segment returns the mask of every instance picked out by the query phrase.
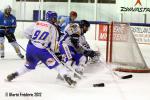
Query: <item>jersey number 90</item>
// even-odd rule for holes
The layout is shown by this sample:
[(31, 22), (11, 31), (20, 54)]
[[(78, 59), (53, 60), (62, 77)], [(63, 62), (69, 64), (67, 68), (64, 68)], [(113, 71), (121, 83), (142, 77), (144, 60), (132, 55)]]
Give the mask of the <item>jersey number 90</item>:
[(35, 39), (40, 40), (44, 40), (48, 37), (49, 33), (50, 32), (43, 31), (45, 32), (41, 32), (40, 30), (36, 30), (38, 31), (35, 31), (34, 35), (32, 37), (33, 40), (37, 40)]

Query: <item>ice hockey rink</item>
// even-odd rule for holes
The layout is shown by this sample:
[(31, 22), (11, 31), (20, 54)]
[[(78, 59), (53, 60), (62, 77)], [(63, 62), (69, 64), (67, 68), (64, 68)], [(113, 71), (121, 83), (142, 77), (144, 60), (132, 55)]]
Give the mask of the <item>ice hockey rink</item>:
[[(84, 76), (85, 76), (82, 80), (78, 80), (78, 85), (74, 88), (70, 88), (66, 83), (56, 79), (57, 74), (54, 70), (50, 70), (43, 65), (38, 65), (36, 69), (17, 78), (11, 82), (5, 82), (4, 80), (8, 74), (9, 74), (14, 71), (18, 68), (23, 67), (25, 60), (20, 60), (11, 46), (6, 39), (5, 44), (5, 53), (6, 55), (4, 59), (0, 59), (0, 100), (150, 100), (150, 73), (120, 73), (116, 72), (120, 75), (125, 75), (132, 74), (134, 78), (124, 80), (116, 77), (112, 75), (110, 71), (104, 66), (107, 66), (104, 64), (89, 65), (85, 68), (85, 72)], [(140, 45), (140, 48), (145, 59), (148, 65), (149, 67), (150, 65), (150, 52), (149, 54), (150, 46), (148, 45)], [(27, 40), (23, 39), (18, 39), (18, 43), (23, 47), (26, 48)], [(105, 87), (93, 87), (94, 82), (95, 83), (103, 83), (101, 82), (105, 83)], [(23, 96), (23, 94), (28, 94), (33, 94), (33, 96)], [(22, 95), (17, 96), (16, 94), (22, 94)], [(111, 65), (107, 65), (109, 67), (113, 66)], [(13, 96), (10, 94), (14, 94), (15, 95)], [(25, 54), (23, 50), (21, 51)]]
[[(141, 52), (148, 67), (150, 68), (150, 4), (150, 0), (0, 0), (0, 11), (3, 11), (5, 6), (9, 4), (12, 6), (12, 13), (16, 17), (17, 21), (17, 27), (14, 34), (16, 35), (17, 41), (25, 50), (27, 45), (28, 40), (22, 37), (23, 30), (35, 21), (40, 20), (45, 20), (45, 15), (47, 11), (56, 11), (58, 15), (69, 15), (70, 11), (76, 11), (78, 14), (77, 21), (84, 19), (95, 23), (90, 26), (90, 30), (85, 34), (86, 38), (92, 49), (96, 50), (100, 50), (101, 54), (101, 59), (104, 63), (93, 64), (89, 64), (85, 67), (85, 71), (84, 76), (81, 80), (77, 79), (77, 86), (73, 88), (69, 87), (68, 84), (63, 81), (57, 79), (57, 71), (48, 69), (44, 64), (39, 64), (36, 69), (23, 75), (18, 77), (11, 82), (6, 82), (5, 79), (7, 76), (9, 74), (24, 66), (25, 60), (20, 59), (15, 52), (12, 46), (8, 42), (5, 38), (5, 58), (3, 59), (0, 58), (0, 100), (150, 100), (150, 73), (135, 73), (115, 72), (120, 76), (128, 75), (132, 74), (134, 76), (129, 79), (121, 79), (112, 73), (107, 67), (111, 68), (118, 67), (118, 65), (106, 64), (105, 61), (106, 50), (105, 46), (106, 42), (106, 36), (109, 29), (110, 33), (113, 29), (109, 28), (107, 30), (105, 26), (98, 23), (102, 21), (112, 24), (111, 22), (115, 22), (136, 23), (135, 25), (131, 25), (133, 33), (137, 39), (137, 43), (141, 42), (146, 44), (138, 44)], [(97, 84), (99, 83), (103, 83), (106, 85), (103, 87), (93, 87), (93, 84)], [(137, 26), (136, 27), (137, 23), (149, 24), (149, 26)], [(23, 54), (25, 55), (25, 51), (20, 48)], [(100, 35), (104, 36), (100, 41)], [(121, 51), (118, 47), (116, 49)], [(130, 51), (127, 47), (126, 50)]]

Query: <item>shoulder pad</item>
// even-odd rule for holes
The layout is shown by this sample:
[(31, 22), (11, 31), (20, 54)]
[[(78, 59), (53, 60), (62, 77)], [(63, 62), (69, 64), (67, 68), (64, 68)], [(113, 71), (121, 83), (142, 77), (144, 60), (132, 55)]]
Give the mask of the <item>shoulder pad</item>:
[(80, 35), (80, 29), (78, 25), (79, 24), (74, 23), (70, 23), (70, 28), (72, 29), (73, 33), (75, 33), (79, 35)]

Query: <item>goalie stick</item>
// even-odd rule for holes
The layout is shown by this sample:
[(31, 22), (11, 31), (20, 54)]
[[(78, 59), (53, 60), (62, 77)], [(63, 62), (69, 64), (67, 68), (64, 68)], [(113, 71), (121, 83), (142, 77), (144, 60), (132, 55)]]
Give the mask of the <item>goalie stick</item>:
[[(120, 76), (122, 75), (117, 74), (117, 73), (107, 66), (109, 64), (102, 62), (103, 63), (104, 63), (106, 68), (113, 74), (111, 75), (114, 75), (121, 79), (129, 79), (133, 77), (133, 75), (132, 74), (126, 75)], [(100, 51), (99, 47), (97, 47), (99, 52), (100, 52)]]
[(104, 65), (106, 69), (107, 68), (112, 74), (113, 75), (114, 75), (119, 78), (122, 79), (129, 79), (133, 77), (133, 75), (132, 74), (126, 75), (124, 75), (122, 76), (117, 73), (110, 68), (109, 67), (107, 63)]

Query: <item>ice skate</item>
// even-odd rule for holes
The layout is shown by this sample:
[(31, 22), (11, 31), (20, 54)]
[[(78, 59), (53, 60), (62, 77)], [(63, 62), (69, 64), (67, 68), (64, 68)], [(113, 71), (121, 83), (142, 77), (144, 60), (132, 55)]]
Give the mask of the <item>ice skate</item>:
[(15, 78), (16, 78), (17, 75), (18, 77), (18, 73), (16, 72), (14, 73), (13, 73), (7, 76), (7, 78), (5, 80), (9, 82), (11, 81)]
[(3, 54), (2, 56), (1, 54), (1, 58), (4, 58)]
[(74, 87), (77, 83), (77, 82), (71, 79), (72, 78), (67, 75), (64, 75), (64, 79), (69, 85)]
[(56, 78), (62, 81), (64, 81), (64, 79), (59, 73)]
[(20, 54), (17, 55), (22, 59), (24, 59), (24, 55)]
[(2, 54), (1, 52), (1, 58), (4, 58), (5, 57), (3, 52)]

